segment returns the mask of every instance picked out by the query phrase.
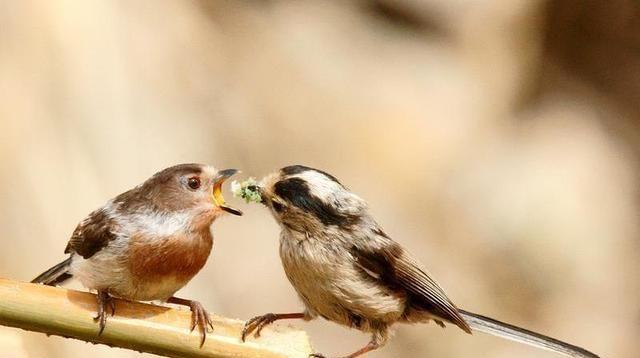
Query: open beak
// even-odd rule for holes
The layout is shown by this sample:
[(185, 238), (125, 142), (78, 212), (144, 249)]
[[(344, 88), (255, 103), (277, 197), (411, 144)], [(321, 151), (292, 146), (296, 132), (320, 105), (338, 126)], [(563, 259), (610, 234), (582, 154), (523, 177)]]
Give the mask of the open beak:
[(244, 213), (239, 210), (226, 205), (224, 198), (222, 194), (222, 186), (225, 180), (239, 172), (238, 170), (234, 169), (228, 169), (219, 171), (214, 183), (212, 193), (212, 197), (215, 204), (221, 209), (232, 214), (240, 216)]

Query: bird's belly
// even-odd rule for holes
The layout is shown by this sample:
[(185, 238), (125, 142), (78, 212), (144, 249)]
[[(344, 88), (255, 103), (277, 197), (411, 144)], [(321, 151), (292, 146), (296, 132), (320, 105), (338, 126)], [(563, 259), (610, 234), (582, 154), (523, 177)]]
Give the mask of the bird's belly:
[(164, 241), (157, 240), (153, 243), (137, 241), (133, 238), (127, 242), (115, 241), (88, 259), (84, 259), (78, 255), (74, 255), (71, 267), (72, 274), (85, 286), (91, 289), (106, 290), (112, 295), (127, 299), (140, 301), (163, 300), (167, 299), (189, 282), (194, 275), (204, 266), (209, 255), (212, 246), (209, 240), (191, 242), (186, 238), (176, 238)]
[(116, 261), (109, 261), (106, 263), (99, 262), (102, 260), (92, 258), (88, 260), (80, 259), (73, 267), (72, 272), (73, 276), (79, 280), (85, 287), (97, 290), (105, 290), (114, 296), (131, 300), (143, 301), (160, 300), (165, 300), (170, 297), (190, 280), (181, 276), (170, 275), (151, 277), (146, 280), (141, 280), (133, 275), (127, 266)]
[(95, 290), (104, 290), (116, 296), (128, 299), (135, 299), (137, 288), (129, 269), (127, 256), (125, 249), (119, 250), (117, 241), (115, 245), (111, 245), (103, 249), (86, 260), (79, 255), (73, 255), (70, 270), (73, 277), (79, 280), (85, 287)]
[(124, 297), (133, 300), (141, 301), (162, 300), (164, 301), (174, 295), (174, 293), (186, 285), (189, 280), (179, 276), (172, 275), (170, 276), (166, 276), (154, 278), (146, 281), (135, 280), (131, 285), (116, 286), (112, 288), (110, 292), (117, 296)]
[(287, 276), (312, 316), (317, 315), (334, 322), (361, 329), (366, 330), (372, 321), (383, 322), (392, 322), (397, 320), (403, 315), (406, 298), (401, 294), (395, 293), (384, 286), (374, 281), (354, 265), (353, 261), (347, 252), (343, 252), (336, 248), (326, 247), (319, 251), (317, 247), (311, 248), (302, 244), (288, 245), (281, 245), (281, 256)]

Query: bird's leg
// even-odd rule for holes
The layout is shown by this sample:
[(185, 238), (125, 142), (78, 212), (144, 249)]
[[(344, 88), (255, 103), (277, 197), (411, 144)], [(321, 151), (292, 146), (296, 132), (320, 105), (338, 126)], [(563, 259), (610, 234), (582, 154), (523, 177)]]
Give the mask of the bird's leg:
[(197, 325), (201, 333), (201, 340), (200, 347), (203, 346), (206, 339), (207, 325), (213, 330), (213, 325), (210, 317), (208, 313), (204, 308), (201, 303), (197, 301), (189, 300), (176, 297), (172, 297), (167, 300), (168, 304), (169, 303), (186, 306), (190, 307), (192, 313), (192, 317), (190, 330), (193, 331)]
[(247, 335), (248, 335), (255, 331), (254, 335), (256, 338), (260, 337), (260, 333), (263, 328), (268, 325), (278, 320), (289, 319), (306, 319), (307, 315), (304, 313), (293, 313), (279, 314), (269, 313), (264, 315), (251, 318), (250, 320), (246, 322), (242, 332), (242, 336), (241, 338), (244, 343), (245, 340)]
[[(355, 352), (340, 358), (354, 358), (359, 357), (369, 352), (377, 349), (381, 347), (386, 343), (388, 336), (386, 327), (381, 330), (374, 333), (370, 341), (367, 345)], [(326, 358), (324, 355), (317, 353), (309, 355), (309, 358)]]
[(115, 303), (113, 299), (106, 290), (98, 290), (97, 297), (98, 308), (97, 311), (97, 315), (93, 320), (99, 322), (99, 331), (98, 335), (102, 334), (105, 328), (106, 324), (107, 313), (105, 307), (108, 304), (111, 310), (111, 316), (115, 316)]

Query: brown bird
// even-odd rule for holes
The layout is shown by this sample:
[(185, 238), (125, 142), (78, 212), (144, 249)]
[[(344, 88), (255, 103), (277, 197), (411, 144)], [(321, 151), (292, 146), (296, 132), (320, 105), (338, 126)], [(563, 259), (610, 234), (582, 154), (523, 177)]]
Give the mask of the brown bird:
[(281, 227), (280, 242), (280, 255), (286, 274), (307, 309), (302, 313), (271, 314), (255, 317), (247, 322), (242, 334), (242, 341), (253, 331), (257, 337), (264, 326), (281, 319), (301, 319), (308, 320), (318, 317), (369, 333), (373, 336), (367, 346), (345, 357), (354, 358), (383, 346), (388, 340), (390, 328), (396, 323), (424, 323), (432, 321), (443, 327), (449, 322), (466, 332), (480, 331), (573, 357), (598, 358), (595, 354), (584, 349), (537, 333), (460, 309), (448, 298), (444, 291), (419, 261), (398, 243), (391, 239), (369, 213), (366, 202), (343, 186), (334, 176), (322, 171), (298, 165), (286, 167), (264, 179), (257, 189), (261, 195), (263, 204), (267, 206)]
[(191, 332), (197, 325), (201, 333), (201, 345), (205, 342), (207, 325), (213, 328), (209, 315), (199, 302), (173, 297), (174, 293), (187, 284), (204, 266), (214, 243), (209, 225), (225, 211), (240, 216), (241, 212), (226, 205), (221, 193), (221, 187), (224, 181), (238, 171), (233, 169), (219, 171), (210, 166), (199, 164), (180, 164), (160, 171), (140, 185), (108, 201), (105, 205), (89, 214), (75, 229), (64, 251), (71, 256), (67, 259), (44, 272), (31, 282), (55, 286), (74, 276), (86, 287), (97, 291), (98, 307), (96, 319), (99, 323), (99, 336), (106, 326), (106, 308), (108, 304), (112, 317), (116, 312), (111, 296), (130, 300), (143, 301), (158, 300), (190, 307), (192, 312)]

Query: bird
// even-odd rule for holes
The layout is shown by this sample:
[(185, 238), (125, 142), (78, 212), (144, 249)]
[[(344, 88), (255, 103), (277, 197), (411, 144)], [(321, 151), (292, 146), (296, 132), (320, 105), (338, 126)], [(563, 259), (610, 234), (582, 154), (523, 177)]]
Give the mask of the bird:
[[(280, 255), (285, 273), (305, 307), (303, 312), (274, 314), (270, 313), (252, 318), (245, 323), (241, 338), (243, 342), (252, 333), (257, 339), (264, 327), (278, 320), (289, 319), (310, 320), (319, 317), (372, 335), (368, 344), (344, 358), (355, 358), (382, 347), (387, 343), (393, 325), (397, 323), (426, 323), (432, 321), (442, 327), (451, 323), (470, 335), (474, 330), (487, 333), (572, 357), (598, 358), (597, 355), (581, 348), (538, 333), (458, 308), (415, 256), (390, 237), (369, 213), (367, 203), (348, 189), (334, 176), (321, 170), (301, 165), (291, 165), (283, 168), (265, 177), (254, 189), (260, 193), (261, 203), (267, 207), (280, 227)], [(311, 357), (324, 357), (317, 353)]]
[(138, 186), (117, 196), (92, 212), (77, 225), (70, 238), (64, 252), (68, 258), (42, 273), (30, 282), (48, 285), (59, 285), (73, 277), (87, 288), (97, 291), (98, 315), (94, 318), (99, 324), (98, 336), (104, 331), (107, 320), (107, 308), (111, 309), (111, 317), (116, 313), (113, 297), (136, 301), (161, 301), (190, 307), (192, 313), (191, 332), (197, 326), (201, 334), (200, 347), (205, 343), (207, 326), (214, 329), (208, 313), (198, 301), (174, 297), (175, 293), (189, 282), (205, 265), (213, 245), (213, 238), (210, 227), (214, 220), (227, 212), (236, 215), (242, 215), (241, 211), (226, 205), (220, 190), (224, 181), (239, 171), (235, 169), (218, 170), (209, 165), (188, 163), (172, 166), (158, 172)]

